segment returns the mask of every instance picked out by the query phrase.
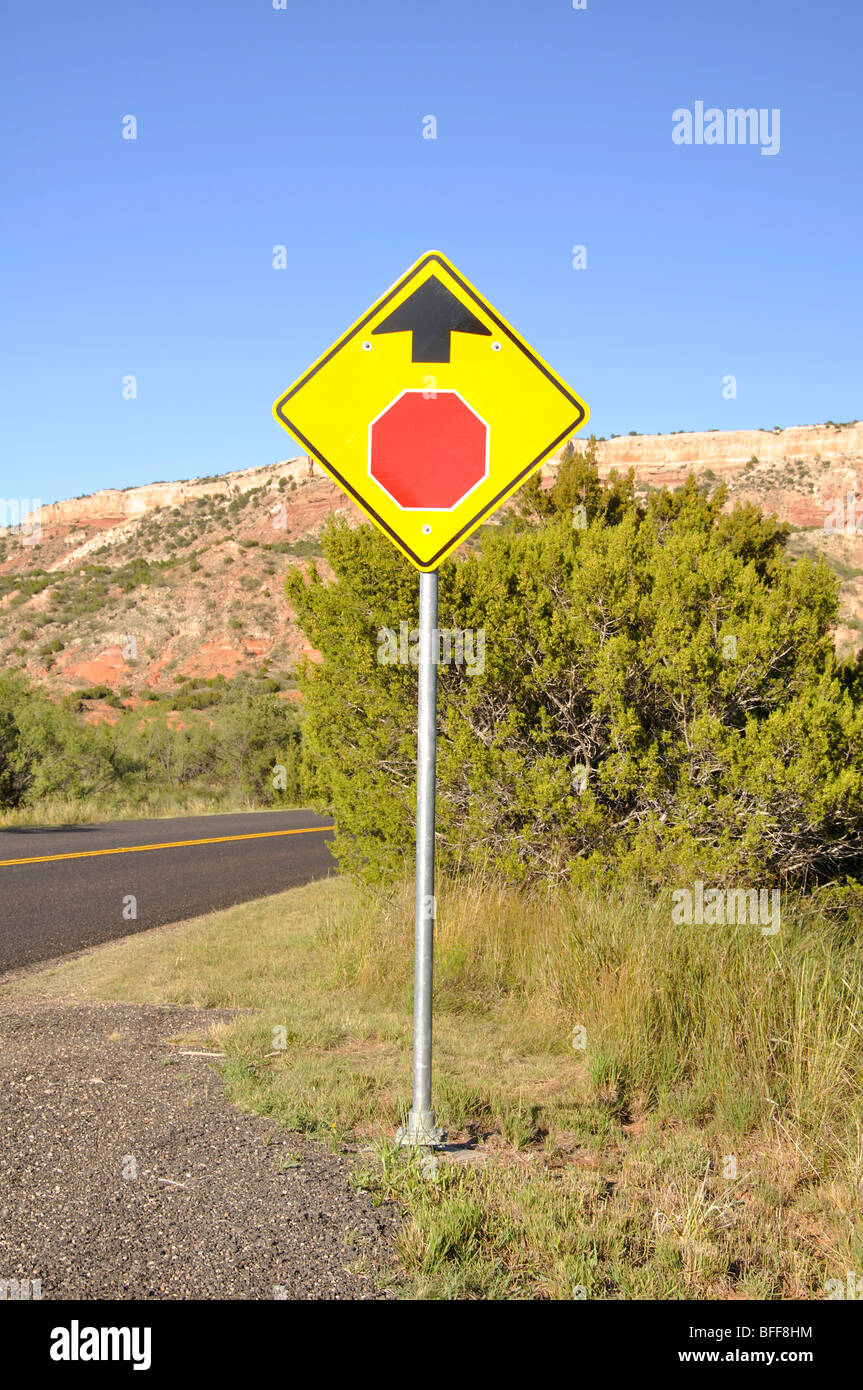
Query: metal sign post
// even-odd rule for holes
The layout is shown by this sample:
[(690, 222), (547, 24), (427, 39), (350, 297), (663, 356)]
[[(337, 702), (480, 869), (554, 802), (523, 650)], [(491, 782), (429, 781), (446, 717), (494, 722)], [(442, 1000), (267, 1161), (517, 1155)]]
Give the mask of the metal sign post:
[(589, 417), (587, 406), (444, 255), (434, 250), (425, 254), (274, 403), (274, 417), (420, 572), (420, 656), (419, 665), (414, 1028), (412, 1109), (397, 1138), (404, 1145), (435, 1146), (443, 1141), (431, 1105), (432, 976), (435, 911), (434, 878), (438, 567), (517, 490)]
[(434, 887), (438, 633), (438, 571), (434, 570), (419, 575), (420, 602), (419, 633), (415, 931), (412, 1107), (405, 1126), (397, 1132), (397, 1141), (400, 1145), (433, 1147), (443, 1142), (443, 1130), (437, 1127), (431, 1104), (432, 1005), (434, 926), (436, 911)]

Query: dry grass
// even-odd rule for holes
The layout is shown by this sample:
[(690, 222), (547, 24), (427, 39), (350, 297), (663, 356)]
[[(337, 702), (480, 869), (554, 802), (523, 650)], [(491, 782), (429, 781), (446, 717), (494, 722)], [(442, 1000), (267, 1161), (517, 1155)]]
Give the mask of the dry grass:
[(588, 1297), (823, 1297), (824, 1281), (863, 1268), (860, 1216), (863, 1161), (860, 1096), (863, 1067), (863, 952), (858, 930), (848, 920), (820, 920), (810, 906), (785, 907), (781, 934), (765, 938), (756, 927), (673, 926), (669, 904), (627, 887), (615, 896), (533, 896), (478, 881), (441, 892), (438, 912), (434, 1097), (439, 1119), (475, 1161), (422, 1166), (393, 1151), (390, 1138), (409, 1101), (412, 922), (409, 890), (387, 898), (366, 896), (345, 882), (329, 880), (189, 923), (130, 938), (18, 983), (15, 988), (248, 1011), (214, 1033), (228, 1055), (223, 1069), (229, 1093), (238, 1104), (276, 1117), (287, 1127), (375, 1148), (362, 1184), (406, 1205), (402, 1255), (416, 1293), (424, 1297)]
[(222, 793), (206, 795), (194, 791), (153, 789), (145, 795), (118, 793), (113, 799), (103, 794), (92, 797), (66, 798), (58, 795), (41, 798), (36, 805), (13, 809), (4, 809), (0, 817), (0, 830), (27, 827), (91, 824), (142, 819), (148, 820), (214, 814), (226, 814), (258, 810), (291, 809), (288, 805), (262, 807), (241, 796)]

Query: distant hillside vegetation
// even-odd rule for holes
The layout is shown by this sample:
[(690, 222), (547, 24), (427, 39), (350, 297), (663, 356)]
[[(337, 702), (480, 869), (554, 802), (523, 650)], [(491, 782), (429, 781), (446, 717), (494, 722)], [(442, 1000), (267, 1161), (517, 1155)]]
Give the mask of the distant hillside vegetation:
[[(249, 674), (291, 682), (298, 660), (310, 651), (284, 600), (284, 577), (305, 558), (321, 555), (320, 532), (334, 513), (361, 525), (356, 509), (307, 457), (219, 476), (103, 492), (42, 508), (40, 534), (0, 533), (0, 662), (5, 670), (20, 670), (30, 682), (64, 695), (100, 685), (124, 700), (173, 691), (182, 681)], [(822, 554), (841, 581), (837, 645), (845, 653), (863, 645), (863, 425), (857, 423), (774, 430), (615, 437), (595, 444), (600, 476), (634, 469), (636, 492), (643, 498), (660, 486), (679, 486), (691, 472), (705, 492), (727, 484), (728, 506), (749, 500), (791, 525), (790, 554)], [(850, 494), (860, 498), (860, 532), (843, 534), (835, 525), (835, 507)], [(559, 460), (543, 470), (544, 486), (551, 485)], [(589, 448), (589, 440), (577, 439), (576, 452)]]

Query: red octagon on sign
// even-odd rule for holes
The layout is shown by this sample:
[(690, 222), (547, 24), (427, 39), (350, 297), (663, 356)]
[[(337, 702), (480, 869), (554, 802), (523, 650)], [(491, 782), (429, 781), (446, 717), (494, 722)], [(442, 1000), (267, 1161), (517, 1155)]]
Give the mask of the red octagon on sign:
[(369, 473), (403, 509), (449, 510), (459, 503), (488, 473), (488, 425), (453, 391), (439, 391), (426, 395), (422, 391), (406, 390), (370, 425)]

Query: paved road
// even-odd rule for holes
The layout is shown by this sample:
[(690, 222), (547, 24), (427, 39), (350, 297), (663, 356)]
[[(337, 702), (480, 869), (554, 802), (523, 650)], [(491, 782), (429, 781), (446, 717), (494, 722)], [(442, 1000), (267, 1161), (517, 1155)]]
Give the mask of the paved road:
[[(261, 897), (325, 876), (334, 869), (326, 832), (330, 820), (301, 810), (190, 817), (41, 829), (19, 828), (0, 831), (0, 972), (52, 958), (135, 932)], [(182, 843), (205, 840), (213, 843)]]

